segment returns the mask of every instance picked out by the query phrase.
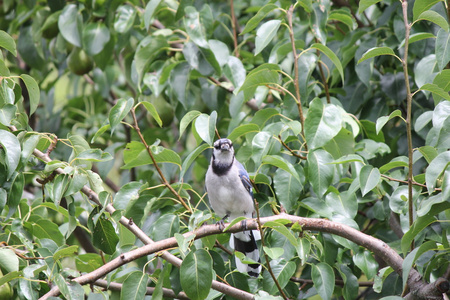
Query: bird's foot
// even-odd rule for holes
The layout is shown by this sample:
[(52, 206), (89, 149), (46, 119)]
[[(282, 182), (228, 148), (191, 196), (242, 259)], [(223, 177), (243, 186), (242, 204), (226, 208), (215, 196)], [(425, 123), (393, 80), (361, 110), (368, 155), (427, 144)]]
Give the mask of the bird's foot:
[(225, 224), (224, 220), (229, 217), (227, 216), (229, 215), (225, 215), (222, 219), (217, 222), (216, 224), (222, 232), (223, 231), (225, 227), (224, 223)]
[(242, 220), (241, 223), (241, 227), (243, 230), (247, 230), (247, 220)]

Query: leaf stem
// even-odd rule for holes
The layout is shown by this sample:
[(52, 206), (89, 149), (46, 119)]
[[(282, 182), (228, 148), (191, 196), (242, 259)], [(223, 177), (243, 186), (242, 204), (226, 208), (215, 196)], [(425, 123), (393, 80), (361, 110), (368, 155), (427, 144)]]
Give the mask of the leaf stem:
[(298, 61), (297, 50), (296, 50), (292, 19), (293, 17), (294, 5), (291, 5), (288, 11), (287, 12), (287, 17), (289, 28), (289, 34), (291, 42), (293, 54), (294, 56), (294, 72), (295, 77), (294, 84), (296, 95), (297, 105), (299, 113), (301, 123), (302, 127), (302, 136), (304, 136), (304, 122), (305, 120), (302, 107), (301, 100), (299, 85), (299, 77), (298, 70), (299, 72)]
[[(275, 275), (270, 265), (270, 263), (269, 258), (263, 248), (263, 251), (267, 267), (267, 269), (279, 291), (284, 300), (288, 300), (288, 299), (282, 288)], [(265, 243), (264, 238), (264, 234), (261, 223), (260, 219), (259, 204), (254, 198), (254, 200), (256, 213), (257, 215), (257, 219), (258, 227), (260, 231), (261, 239), (261, 244), (264, 249)]]
[(145, 140), (140, 130), (137, 120), (134, 106), (131, 110), (131, 114), (133, 118), (134, 122), (133, 127), (139, 136), (139, 137), (141, 141), (144, 145), (161, 179), (163, 183), (171, 192), (185, 208), (185, 209), (191, 213), (192, 213), (192, 210), (186, 203), (180, 195), (170, 184), (165, 177), (155, 159), (150, 147)]
[[(409, 226), (412, 227), (414, 221), (413, 210), (413, 157), (412, 136), (412, 132), (411, 125), (412, 121), (411, 117), (412, 103), (412, 96), (410, 88), (409, 78), (408, 73), (408, 67), (407, 63), (408, 55), (409, 41), (411, 26), (408, 22), (408, 18), (407, 11), (408, 5), (407, 0), (402, 0), (402, 7), (404, 20), (405, 32), (405, 37), (404, 56), (402, 62), (403, 69), (406, 88), (407, 112), (406, 123), (408, 150), (408, 185), (408, 206), (409, 222)], [(411, 243), (411, 250), (415, 249), (414, 248), (414, 242)]]

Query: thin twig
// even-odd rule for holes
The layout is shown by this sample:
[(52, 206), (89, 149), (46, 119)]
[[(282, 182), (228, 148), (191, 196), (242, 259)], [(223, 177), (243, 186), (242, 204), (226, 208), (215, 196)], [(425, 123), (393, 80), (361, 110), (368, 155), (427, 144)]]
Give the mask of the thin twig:
[[(408, 17), (407, 12), (408, 4), (407, 0), (402, 0), (402, 5), (404, 22), (405, 30), (405, 39), (404, 56), (402, 60), (402, 64), (403, 68), (406, 90), (407, 110), (406, 123), (408, 150), (408, 206), (409, 222), (409, 226), (412, 227), (414, 221), (413, 210), (413, 157), (412, 136), (412, 132), (411, 125), (412, 121), (411, 117), (412, 103), (412, 97), (409, 80), (407, 60), (408, 58), (409, 38), (411, 26), (408, 22)], [(411, 242), (411, 250), (415, 249), (414, 248), (414, 241)]]
[(289, 28), (289, 34), (291, 42), (293, 54), (294, 56), (294, 67), (295, 77), (294, 84), (296, 95), (295, 101), (296, 100), (299, 113), (299, 115), (302, 127), (302, 136), (304, 136), (304, 121), (305, 121), (302, 108), (300, 92), (299, 85), (299, 76), (298, 57), (295, 42), (293, 26), (292, 18), (293, 18), (294, 5), (293, 6), (292, 4), (287, 12), (287, 16)]
[[(319, 61), (318, 65), (320, 74), (322, 79), (325, 91), (327, 102), (329, 105), (331, 102), (330, 97), (328, 84), (327, 79), (324, 74), (323, 70), (322, 63)], [(318, 58), (320, 55), (320, 53), (318, 49), (316, 50)]]
[(233, 33), (234, 51), (233, 51), (235, 56), (238, 58), (239, 58), (239, 54), (237, 38), (237, 32), (236, 28), (237, 26), (237, 22), (236, 17), (234, 11), (234, 1), (232, 0), (230, 0), (231, 19), (231, 24)]
[(282, 145), (294, 156), (299, 158), (305, 160), (308, 158), (297, 153), (293, 150), (282, 140), (281, 135), (278, 135), (279, 140)]
[[(268, 271), (276, 285), (283, 299), (287, 300), (288, 298), (284, 292), (273, 271), (270, 264), (269, 258), (265, 251), (263, 250)], [(263, 248), (265, 247), (264, 234), (261, 223), (260, 216), (259, 207), (259, 203), (255, 200), (254, 199), (256, 213), (257, 215), (257, 219), (258, 227), (260, 231), (261, 240), (261, 244)]]
[(165, 177), (155, 159), (150, 147), (145, 140), (141, 132), (136, 118), (135, 110), (133, 107), (131, 110), (131, 114), (133, 118), (134, 124), (132, 125), (135, 130), (137, 133), (141, 141), (144, 145), (153, 163), (163, 183), (171, 192), (185, 208), (188, 212), (192, 213), (192, 209), (190, 208), (179, 194), (170, 184)]
[[(117, 291), (121, 291), (123, 286), (123, 284), (115, 282), (109, 282), (106, 280), (99, 279), (92, 283), (93, 284), (100, 287), (110, 290)], [(189, 300), (190, 298), (183, 292), (176, 294), (173, 290), (165, 288), (162, 288), (163, 297), (180, 299), (183, 300)], [(156, 287), (147, 287), (146, 290), (146, 295), (152, 295), (155, 291)]]
[[(304, 279), (295, 277), (291, 277), (291, 281), (299, 283), (313, 284), (313, 281), (310, 279)], [(360, 286), (373, 286), (374, 282), (370, 281), (361, 281), (357, 283)], [(345, 282), (344, 281), (339, 279), (335, 279), (335, 284), (337, 285), (344, 286)]]
[[(408, 184), (408, 181), (404, 180), (397, 179), (386, 175), (385, 174), (381, 174), (381, 177), (385, 178), (391, 181), (394, 181), (402, 183)], [(419, 183), (415, 181), (412, 181), (412, 184), (418, 186), (426, 188), (428, 187), (424, 184)], [(438, 191), (441, 192), (442, 190), (442, 188), (435, 188), (434, 191)]]

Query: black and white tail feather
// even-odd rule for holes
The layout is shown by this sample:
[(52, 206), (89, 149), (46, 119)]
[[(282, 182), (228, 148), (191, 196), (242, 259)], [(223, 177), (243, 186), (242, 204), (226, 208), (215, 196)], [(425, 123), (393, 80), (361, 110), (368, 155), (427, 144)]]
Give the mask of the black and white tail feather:
[[(252, 218), (254, 209), (252, 188), (247, 171), (235, 158), (232, 142), (228, 139), (219, 139), (214, 143), (214, 147), (210, 165), (207, 172), (205, 182), (211, 207), (213, 208), (217, 215), (224, 217), (228, 217), (232, 220), (241, 216)], [(260, 239), (260, 233), (256, 230), (248, 230), (243, 232), (233, 233), (230, 242), (230, 246), (235, 250), (241, 252), (250, 259), (259, 263), (249, 264), (245, 264), (236, 258), (236, 264), (238, 271), (249, 274), (250, 276), (257, 277), (261, 271), (260, 258), (259, 252), (256, 241)]]

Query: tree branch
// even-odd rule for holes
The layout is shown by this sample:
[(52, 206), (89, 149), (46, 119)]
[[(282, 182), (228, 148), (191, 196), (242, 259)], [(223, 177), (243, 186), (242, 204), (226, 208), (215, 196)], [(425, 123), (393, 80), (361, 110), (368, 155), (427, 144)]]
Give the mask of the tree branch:
[[(407, 61), (408, 57), (409, 39), (410, 32), (411, 26), (408, 22), (407, 8), (408, 6), (407, 0), (402, 0), (402, 5), (404, 22), (405, 30), (405, 39), (404, 56), (402, 62), (406, 89), (407, 105), (406, 127), (407, 132), (408, 152), (408, 203), (409, 225), (411, 227), (414, 221), (413, 210), (413, 159), (412, 136), (412, 132), (411, 125), (412, 121), (411, 117), (412, 103), (412, 97), (409, 80)], [(414, 247), (414, 242), (411, 242), (411, 251)]]
[[(290, 222), (285, 226), (291, 226), (296, 223), (300, 225), (304, 230), (312, 230), (334, 234), (345, 238), (357, 244), (370, 250), (375, 254), (382, 258), (396, 273), (402, 276), (403, 269), (402, 266), (403, 260), (399, 254), (384, 242), (378, 239), (363, 233), (349, 226), (335, 222), (323, 219), (298, 217), (282, 213), (275, 216), (260, 218), (261, 225), (278, 220), (287, 220)], [(175, 236), (167, 239), (151, 243), (123, 254), (90, 273), (80, 276), (73, 280), (81, 285), (93, 282), (117, 268), (127, 263), (144, 256), (178, 246)], [(424, 288), (429, 288), (444, 289), (447, 281), (443, 278), (439, 284), (425, 284), (416, 269), (411, 269), (408, 280), (411, 291), (417, 291)], [(219, 227), (214, 224), (202, 226), (196, 230), (182, 234), (187, 238), (194, 236), (195, 240), (206, 236), (223, 233)], [(248, 219), (243, 227), (241, 223), (231, 226), (226, 233), (233, 233), (245, 230), (254, 230), (258, 229), (258, 222), (254, 219)], [(232, 296), (241, 299), (253, 299), (253, 295), (237, 289), (237, 291), (243, 293)], [(46, 299), (51, 296), (55, 296), (59, 294), (59, 288), (56, 286), (40, 299)]]
[(295, 99), (297, 103), (299, 114), (300, 119), (302, 127), (302, 136), (304, 136), (304, 120), (305, 122), (301, 101), (300, 91), (299, 89), (298, 58), (295, 42), (292, 19), (293, 17), (294, 5), (291, 5), (288, 11), (287, 12), (287, 16), (289, 28), (289, 34), (291, 42), (293, 54), (294, 56), (294, 69), (295, 75), (294, 84), (296, 95), (296, 99)]
[[(121, 290), (123, 285), (121, 283), (113, 282), (109, 282), (106, 280), (99, 279), (92, 283), (93, 284), (110, 290), (119, 291)], [(187, 300), (191, 299), (183, 292), (178, 293), (180, 294), (176, 294), (173, 290), (165, 288), (162, 288), (163, 296), (163, 297), (180, 299), (181, 300)], [(154, 287), (147, 287), (146, 295), (151, 295), (154, 293), (155, 289)]]
[(131, 114), (134, 122), (133, 127), (137, 133), (141, 141), (144, 145), (161, 179), (163, 183), (171, 192), (185, 208), (188, 212), (192, 213), (192, 210), (186, 203), (180, 195), (170, 184), (165, 177), (158, 165), (150, 148), (150, 147), (145, 140), (141, 132), (136, 118), (135, 110), (133, 107), (131, 110)]
[[(253, 299), (253, 295), (251, 294), (233, 287), (214, 280), (212, 283), (212, 288), (227, 295), (229, 295), (239, 299), (248, 300)], [(146, 245), (154, 243), (154, 241), (149, 237), (132, 221), (122, 216), (119, 221), (124, 226)], [(166, 251), (161, 253), (161, 257), (178, 268), (181, 266), (182, 260), (168, 252)], [(101, 207), (98, 195), (91, 189), (87, 186), (84, 186), (81, 190), (90, 200)], [(52, 162), (51, 158), (37, 149), (32, 152), (34, 156), (46, 163)], [(40, 298), (45, 299), (49, 297), (58, 295), (60, 292), (56, 285), (45, 295)], [(112, 215), (116, 210), (111, 203), (105, 207), (105, 210)], [(61, 168), (58, 168), (54, 171), (59, 174), (65, 174)], [(14, 126), (10, 126), (13, 131), (17, 130)]]

